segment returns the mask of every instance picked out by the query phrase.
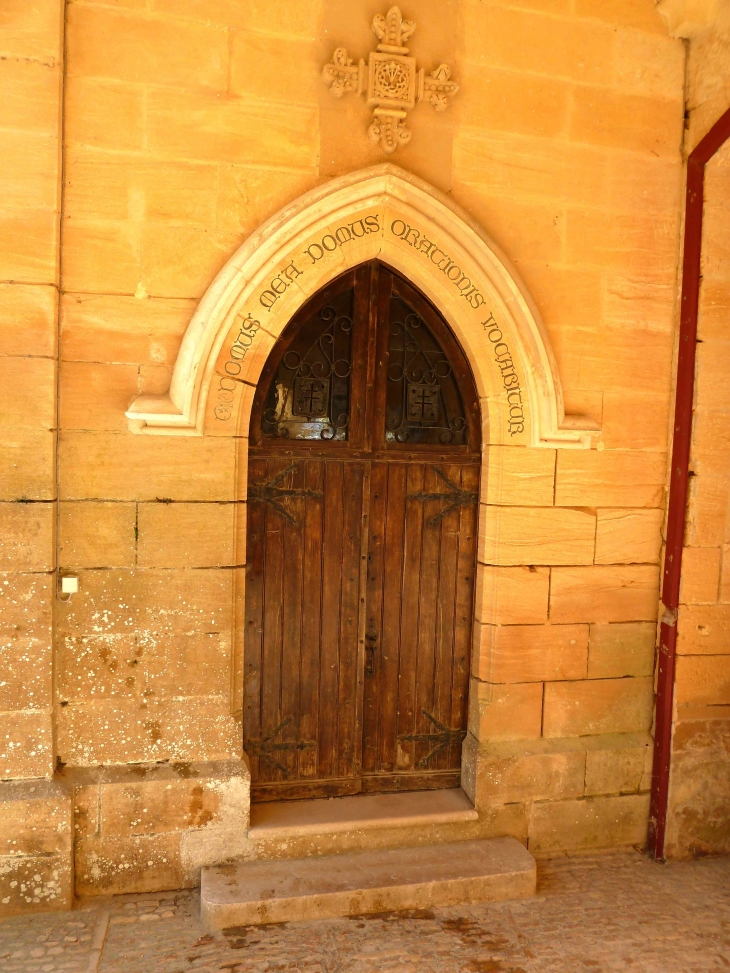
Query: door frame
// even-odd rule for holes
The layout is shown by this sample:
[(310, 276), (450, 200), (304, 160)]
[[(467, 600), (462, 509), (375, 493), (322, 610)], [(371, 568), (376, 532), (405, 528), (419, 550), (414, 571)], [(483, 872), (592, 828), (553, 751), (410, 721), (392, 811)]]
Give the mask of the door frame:
[[(241, 635), (246, 555), (247, 432), (254, 392), (263, 366), (278, 337), (299, 308), (325, 284), (346, 270), (377, 257), (420, 289), (450, 325), (470, 364), (479, 393), (482, 418), (482, 504), (477, 546), (479, 561), (492, 580), (477, 579), (477, 603), (493, 605), (510, 597), (511, 587), (499, 572), (520, 570), (541, 560), (528, 544), (503, 554), (499, 530), (486, 531), (487, 514), (499, 522), (501, 512), (527, 505), (522, 497), (511, 498), (508, 486), (515, 478), (515, 456), (519, 456), (519, 479), (545, 477), (545, 449), (590, 449), (601, 427), (587, 416), (565, 415), (561, 384), (549, 339), (533, 298), (501, 250), (453, 199), (390, 163), (345, 175), (315, 188), (281, 210), (246, 240), (218, 274), (199, 304), (184, 337), (167, 394), (137, 396), (126, 413), (133, 432), (150, 435), (204, 436), (227, 475), (236, 509), (234, 528), (235, 569), (232, 587), (234, 634), (230, 663), (231, 691), (227, 733), (236, 732), (242, 712), (243, 642)], [(470, 735), (465, 743), (461, 784), (472, 797), (479, 777), (477, 740)], [(497, 696), (499, 687), (480, 681), (479, 707)], [(493, 649), (475, 644), (473, 664), (482, 657)], [(478, 720), (472, 682), (469, 713)]]

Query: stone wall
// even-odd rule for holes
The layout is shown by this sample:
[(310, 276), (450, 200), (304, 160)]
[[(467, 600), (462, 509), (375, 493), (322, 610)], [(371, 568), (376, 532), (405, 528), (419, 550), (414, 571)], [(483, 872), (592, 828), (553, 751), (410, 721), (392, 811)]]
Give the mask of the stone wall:
[[(11, 607), (3, 613), (2, 755), (5, 779), (68, 777), (63, 795), (77, 810), (77, 887), (84, 891), (162, 887), (195, 880), (180, 858), (183, 831), (201, 827), (184, 782), (168, 819), (140, 826), (131, 797), (117, 815), (87, 825), (92, 787), (99, 807), (157, 762), (221, 767), (240, 758), (242, 537), (245, 527), (246, 438), (133, 435), (123, 414), (136, 394), (166, 392), (182, 336), (202, 294), (238, 245), (280, 207), (333, 176), (384, 160), (364, 135), (370, 111), (354, 94), (336, 102), (320, 79), (321, 66), (341, 44), (357, 59), (372, 50), (371, 17), (388, 6), (377, 0), (68, 0), (5, 0), (0, 18), (0, 76), (9, 95), (0, 106), (3, 186), (0, 323), (3, 437), (11, 460), (2, 467), (2, 588)], [(466, 784), (480, 809), (509, 806), (510, 829), (544, 852), (641, 844), (645, 838), (662, 511), (664, 505), (680, 204), (684, 53), (649, 0), (418, 0), (412, 52), (429, 70), (447, 60), (462, 89), (443, 115), (422, 104), (410, 116), (413, 138), (393, 161), (448, 193), (478, 221), (512, 259), (543, 316), (563, 384), (567, 412), (590, 415), (603, 429), (591, 450), (494, 448), (484, 490), (469, 740), (478, 774)], [(51, 630), (56, 542), (60, 572), (80, 576), (80, 592), (56, 605), (53, 650)], [(61, 120), (64, 139), (62, 205), (57, 166)], [(63, 117), (59, 109), (64, 9), (65, 51)], [(87, 869), (89, 847), (105, 861), (98, 872)], [(60, 209), (60, 322), (56, 322)]]
[[(730, 142), (707, 165), (702, 248), (702, 267), (691, 466), (692, 472), (678, 624), (677, 665), (667, 841), (667, 854), (674, 857), (730, 852), (730, 571), (730, 493), (727, 486), (730, 459), (728, 375), (730, 368)], [(730, 4), (723, 0), (714, 24), (694, 34), (689, 43), (688, 80), (689, 121), (688, 150), (695, 146), (730, 105), (728, 66), (730, 62)]]

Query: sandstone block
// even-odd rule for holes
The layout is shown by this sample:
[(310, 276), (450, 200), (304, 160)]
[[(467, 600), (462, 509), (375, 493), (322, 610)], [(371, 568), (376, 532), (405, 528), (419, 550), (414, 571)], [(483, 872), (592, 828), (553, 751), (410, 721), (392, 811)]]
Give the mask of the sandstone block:
[(597, 511), (595, 563), (600, 564), (639, 563), (658, 563), (661, 543), (661, 530), (664, 519), (664, 512), (660, 509), (610, 509)]
[(625, 679), (586, 680), (573, 682), (545, 683), (543, 734), (547, 737), (583, 736), (592, 734), (646, 732), (651, 725), (653, 709), (653, 680), (649, 676)]
[(684, 547), (682, 554), (682, 562), (680, 600), (684, 604), (702, 603), (711, 604), (717, 601), (720, 584), (720, 575), (722, 563), (722, 548), (710, 548)]
[(131, 503), (87, 501), (77, 502), (60, 502), (59, 538), (60, 546), (59, 557), (61, 567), (74, 570), (86, 568), (133, 567), (135, 562), (135, 541), (136, 505)]
[(0, 571), (19, 571), (28, 572), (53, 570), (54, 563), (54, 506), (49, 503), (14, 503), (0, 502)]
[(721, 656), (730, 652), (730, 605), (681, 605), (679, 609), (678, 624), (677, 653), (683, 655), (704, 655)]
[[(247, 765), (240, 759), (206, 763), (154, 764), (66, 770), (63, 779), (73, 788), (77, 825), (77, 894), (100, 894), (113, 889), (151, 891), (194, 885), (199, 881), (200, 868), (243, 853), (249, 824), (249, 774)], [(92, 801), (101, 808), (100, 816), (96, 817)]]
[(592, 567), (561, 567), (552, 569), (550, 604), (550, 620), (557, 623), (594, 622), (617, 622), (655, 619), (657, 614), (659, 591), (659, 567), (647, 565), (604, 566), (597, 565)]
[(544, 801), (557, 801), (583, 796), (586, 759), (586, 753), (582, 750), (553, 752), (525, 752), (520, 744), (520, 752), (514, 752), (517, 748), (508, 744), (491, 744), (481, 749), (477, 753), (476, 774), (475, 805), (479, 809), (501, 803)]
[(649, 794), (612, 797), (598, 797), (579, 800), (535, 804), (532, 809), (528, 845), (535, 854), (549, 855), (558, 852), (572, 852), (636, 846), (643, 847), (646, 840), (649, 809)]
[(677, 659), (674, 702), (678, 719), (696, 719), (721, 718), (726, 715), (730, 704), (730, 654), (723, 655), (691, 656), (679, 655)]
[[(458, 176), (452, 180), (452, 192), (457, 202), (469, 212), (516, 261), (561, 261), (564, 245), (564, 207), (558, 202), (546, 203), (498, 196), (492, 193), (489, 185), (464, 181)], [(553, 452), (543, 448), (538, 451), (546, 455), (540, 465), (547, 466), (547, 459)], [(530, 505), (533, 501), (526, 501), (525, 505)], [(552, 493), (548, 502), (552, 503)]]
[(588, 625), (483, 625), (475, 623), (472, 672), (481, 681), (495, 683), (521, 683), (568, 679), (582, 679), (586, 677), (588, 650)]
[(140, 504), (138, 521), (139, 539), (138, 563), (143, 567), (171, 568), (176, 567), (215, 567), (234, 564), (234, 504), (208, 503), (202, 504), (172, 503), (154, 504)]
[(22, 430), (35, 431), (45, 431), (53, 428), (55, 424), (55, 362), (47, 359), (26, 357), (20, 358), (8, 357), (0, 359), (0, 385), (3, 389), (3, 396), (0, 405), (0, 424), (10, 426), (14, 434)]
[(461, 107), (464, 124), (470, 126), (550, 137), (558, 136), (566, 130), (568, 122), (570, 90), (569, 85), (555, 79), (519, 74), (474, 62), (466, 61), (461, 72), (468, 98)]
[(4, 189), (4, 205), (9, 209), (51, 209), (57, 206), (58, 184), (58, 140), (56, 131), (51, 135), (35, 132), (29, 133), (0, 130), (0, 176)]
[(231, 91), (241, 98), (294, 105), (303, 104), (315, 104), (319, 93), (321, 68), (317, 53), (309, 39), (288, 38), (245, 30), (233, 34), (231, 53)]
[[(128, 426), (125, 412), (130, 402), (138, 392), (138, 367), (134, 365), (108, 364), (80, 362), (62, 362), (60, 373), (60, 428), (71, 430), (93, 430), (126, 432)], [(93, 408), (88, 407), (93, 401)]]
[(130, 151), (141, 150), (144, 145), (144, 90), (140, 85), (69, 75), (65, 80), (65, 134), (68, 145), (84, 145)]
[(488, 186), (492, 195), (537, 201), (544, 205), (546, 200), (583, 203), (593, 206), (607, 189), (607, 167), (605, 154), (588, 147), (570, 144), (563, 140), (508, 133), (486, 134), (476, 129), (460, 129), (454, 135), (453, 168), (454, 178), (475, 184)]
[(64, 294), (62, 308), (62, 355), (66, 360), (99, 362), (111, 359), (115, 361), (142, 364), (174, 365), (182, 336), (195, 310), (195, 301), (189, 300), (147, 298), (143, 300), (133, 297), (77, 294)]
[(249, 0), (244, 7), (236, 0), (188, 0), (183, 12), (176, 0), (152, 0), (152, 10), (158, 12), (228, 28), (247, 29), (290, 37), (302, 37), (314, 41), (321, 11), (321, 0), (300, 0), (294, 8), (287, 0)]
[(517, 685), (495, 685), (472, 679), (470, 684), (469, 703), (469, 731), (478, 741), (507, 740), (536, 738), (540, 736), (541, 728), (543, 687), (541, 683), (529, 683)]
[[(3, 104), (0, 108), (0, 124), (4, 129), (39, 132), (57, 138), (59, 130), (59, 65), (55, 58), (41, 59), (36, 57), (25, 59), (6, 57), (0, 66), (0, 78), (4, 94)], [(6, 26), (4, 22), (3, 29), (5, 37)]]
[(228, 700), (217, 697), (188, 696), (169, 700), (159, 699), (117, 698), (72, 702), (58, 712), (58, 751), (63, 761), (77, 766), (92, 766), (103, 762), (114, 763), (141, 762), (162, 760), (185, 761), (229, 759), (241, 755), (240, 728), (231, 717)]
[(556, 451), (552, 450), (501, 446), (489, 446), (484, 449), (482, 459), (482, 475), (481, 494), (482, 502), (492, 505), (498, 504), (517, 505), (525, 507), (550, 506), (553, 501)]
[(31, 781), (0, 783), (0, 916), (71, 909), (73, 901), (72, 801), (69, 791), (53, 781), (35, 780)]
[[(669, 332), (642, 330), (636, 327), (606, 328), (599, 332), (587, 328), (583, 326), (564, 326), (553, 338), (555, 351), (563, 381), (568, 388), (609, 388), (619, 391), (641, 388), (645, 391), (668, 396), (671, 370), (672, 343)], [(659, 502), (638, 502), (634, 499), (622, 501), (620, 497), (608, 502), (600, 501), (597, 505), (640, 506), (658, 506)], [(605, 457), (607, 453), (585, 453), (580, 455)], [(640, 473), (634, 477), (639, 486), (644, 483)], [(659, 454), (645, 454), (654, 458), (646, 463), (656, 462)], [(645, 364), (649, 360), (653, 367), (648, 371)], [(592, 233), (599, 233), (598, 229), (594, 227)]]
[(576, 89), (574, 105), (570, 128), (570, 137), (578, 142), (617, 147), (660, 156), (676, 157), (681, 143), (683, 116), (681, 97), (677, 94), (673, 100), (639, 95), (625, 94), (592, 86)]
[(68, 59), (74, 74), (89, 77), (103, 78), (222, 92), (226, 90), (228, 52), (226, 34), (214, 27), (173, 19), (161, 20), (92, 6), (76, 5), (69, 12), (67, 29)]
[(53, 500), (55, 496), (54, 457), (55, 433), (49, 430), (33, 430), (10, 428), (6, 426), (0, 435), (0, 447), (4, 460), (0, 468), (0, 500), (18, 501), (37, 500)]
[(0, 712), (0, 779), (5, 780), (52, 776), (54, 763), (51, 717), (49, 709), (14, 709), (10, 711)]
[[(617, 163), (609, 172), (609, 205), (618, 210), (644, 212), (668, 213), (675, 212), (679, 208), (682, 188), (681, 165), (678, 159), (639, 156), (635, 153), (627, 153), (625, 157), (628, 164)], [(615, 297), (625, 297), (622, 317), (627, 321), (637, 321), (636, 314), (631, 318), (629, 299), (633, 296), (640, 299), (638, 307), (642, 316), (644, 311), (649, 311), (648, 320), (654, 327), (663, 321), (663, 330), (667, 329), (674, 305), (674, 294), (669, 286), (661, 282), (633, 273), (626, 277), (606, 277), (606, 310), (612, 305), (611, 292), (616, 291)]]
[(17, 356), (25, 355), (54, 356), (56, 345), (56, 319), (57, 297), (55, 288), (45, 285), (27, 285), (11, 283), (0, 283), (0, 355)]
[(548, 507), (533, 508), (494, 506), (482, 504), (480, 508), (480, 534), (479, 561), (502, 565), (527, 564), (587, 564), (593, 561), (595, 538), (595, 518), (592, 513), (582, 510)]
[(180, 299), (200, 298), (216, 275), (240, 243), (239, 237), (231, 232), (211, 232), (211, 227), (170, 225), (159, 222), (148, 222), (142, 230), (141, 247), (141, 279), (147, 291), (153, 295), (162, 295)]
[(686, 544), (697, 547), (718, 547), (724, 542), (728, 502), (726, 477), (704, 474), (690, 478), (689, 496), (685, 534)]
[(149, 94), (149, 145), (154, 154), (180, 159), (275, 166), (289, 166), (300, 169), (310, 168), (317, 163), (317, 115), (313, 107), (279, 106), (221, 98), (212, 93), (183, 93), (155, 89)]
[(619, 87), (626, 91), (641, 95), (671, 100), (677, 98), (677, 92), (682, 90), (684, 84), (685, 54), (680, 40), (676, 38), (667, 38), (632, 30), (624, 30), (618, 32), (617, 69), (617, 79)]
[(599, 19), (609, 23), (617, 24), (622, 27), (630, 26), (666, 37), (667, 26), (665, 20), (660, 14), (657, 8), (648, 3), (637, 3), (633, 0), (575, 0), (575, 12), (578, 16)]
[[(465, 4), (464, 9), (464, 34), (466, 58), (513, 69), (597, 84), (612, 81), (615, 59), (615, 33), (602, 24), (588, 21), (559, 19), (536, 12), (471, 4)], [(519, 45), (513, 44), (516, 36), (522, 38)]]
[(658, 394), (633, 393), (625, 391), (618, 393), (606, 391), (603, 396), (603, 412), (602, 441), (608, 450), (631, 448), (665, 450), (667, 442), (669, 404), (665, 396)]
[(666, 458), (664, 454), (635, 452), (562, 450), (558, 455), (556, 482), (556, 504), (561, 505), (582, 505), (613, 507), (658, 507), (662, 501), (666, 476)]
[(547, 621), (550, 569), (531, 567), (501, 567), (478, 564), (477, 569), (475, 617), (483, 623), (500, 624), (541, 624)]
[[(170, 499), (179, 501), (232, 499), (234, 465), (232, 453), (235, 445), (225, 438), (205, 438), (171, 437), (89, 432), (62, 433), (59, 450), (61, 492), (63, 499), (88, 499), (143, 500)], [(124, 466), (116, 462), (121, 449), (124, 453)]]
[(639, 742), (634, 734), (616, 738), (616, 748), (608, 749), (586, 750), (585, 792), (586, 796), (633, 793), (648, 790), (651, 784), (653, 757), (653, 740), (647, 733), (644, 739)]
[(139, 228), (131, 222), (69, 219), (64, 224), (64, 283), (69, 290), (91, 293), (107, 293), (111, 291), (133, 295), (140, 280), (139, 246), (138, 242)]
[(629, 623), (591, 624), (590, 629), (588, 664), (588, 679), (595, 679), (648, 676), (653, 674), (657, 626), (655, 622), (627, 622)]
[(58, 230), (55, 210), (35, 208), (27, 209), (4, 210), (0, 217), (0, 280), (31, 284), (56, 285)]
[[(606, 274), (603, 296), (603, 322), (610, 327), (626, 327), (634, 330), (639, 319), (647, 330), (666, 335), (671, 332), (674, 313), (674, 283), (662, 273), (648, 273), (643, 277), (632, 275), (632, 268), (624, 270), (617, 269)], [(624, 412), (627, 421), (624, 430), (614, 430), (618, 442), (611, 443), (603, 439), (606, 448), (651, 449), (666, 449), (669, 403), (665, 397), (660, 397), (660, 404), (649, 392), (627, 391), (625, 399), (619, 400), (615, 392), (609, 392), (609, 404), (614, 412)], [(674, 208), (668, 205), (662, 211), (666, 220), (679, 204), (678, 200)], [(676, 184), (673, 165), (670, 187)], [(661, 421), (663, 411), (664, 428), (655, 428)], [(656, 445), (653, 437), (659, 437), (661, 445)], [(661, 174), (654, 173), (655, 181), (659, 180)], [(611, 263), (617, 258), (612, 252)], [(637, 201), (637, 207), (646, 207)]]

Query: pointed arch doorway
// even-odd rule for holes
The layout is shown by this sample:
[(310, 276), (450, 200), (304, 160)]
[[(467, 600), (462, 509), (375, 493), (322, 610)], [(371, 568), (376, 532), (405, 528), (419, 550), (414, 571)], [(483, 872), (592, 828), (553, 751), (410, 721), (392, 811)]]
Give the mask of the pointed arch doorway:
[(481, 447), (478, 395), (468, 362), (444, 319), (419, 291), (381, 262), (371, 261), (339, 277), (316, 294), (287, 326), (261, 374), (251, 414), (249, 445), (244, 713), (244, 747), (251, 760), (253, 801), (287, 800), (370, 792), (455, 787), (460, 779), (461, 746), (466, 730)]

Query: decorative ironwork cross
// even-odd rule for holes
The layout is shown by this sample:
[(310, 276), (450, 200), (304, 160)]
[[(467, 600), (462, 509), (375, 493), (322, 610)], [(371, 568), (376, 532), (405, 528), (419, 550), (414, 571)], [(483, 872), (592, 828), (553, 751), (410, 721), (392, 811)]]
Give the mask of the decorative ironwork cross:
[(417, 767), (425, 768), (432, 757), (451, 746), (462, 742), (466, 735), (466, 731), (449, 728), (439, 721), (431, 714), (422, 708), (422, 713), (438, 732), (421, 734), (399, 735), (398, 740), (403, 742), (426, 743), (433, 747), (428, 754), (419, 760)]
[(424, 69), (417, 70), (415, 58), (408, 56), (408, 48), (404, 44), (417, 28), (414, 22), (404, 21), (399, 8), (395, 5), (384, 15), (376, 15), (372, 23), (372, 31), (380, 41), (375, 52), (370, 53), (367, 69), (363, 58), (355, 66), (345, 48), (336, 48), (331, 61), (323, 67), (323, 78), (330, 87), (331, 93), (338, 98), (351, 91), (366, 95), (368, 105), (374, 106), (373, 117), (367, 133), (371, 141), (379, 142), (384, 153), (390, 154), (411, 139), (412, 133), (404, 123), (408, 111), (414, 108), (417, 102), (426, 100), (438, 111), (444, 111), (459, 87), (452, 79), (449, 65), (441, 64), (427, 76)]
[(408, 495), (408, 499), (427, 501), (448, 501), (447, 505), (437, 514), (429, 519), (428, 526), (434, 526), (447, 514), (461, 506), (476, 504), (478, 500), (478, 493), (463, 490), (448, 477), (443, 470), (436, 466), (432, 466), (433, 471), (451, 488), (450, 492), (436, 493), (420, 493)]
[(298, 464), (294, 463), (264, 484), (250, 484), (248, 490), (248, 500), (265, 502), (273, 507), (292, 525), (296, 524), (295, 519), (283, 505), (281, 501), (288, 498), (296, 498), (315, 499), (323, 497), (323, 492), (309, 489), (287, 489), (278, 487), (279, 483), (283, 481), (288, 475), (297, 469)]
[(258, 757), (262, 759), (273, 766), (286, 777), (288, 773), (287, 769), (271, 754), (275, 752), (293, 752), (311, 749), (315, 747), (315, 742), (303, 741), (283, 742), (277, 743), (273, 742), (274, 738), (285, 728), (293, 722), (293, 717), (287, 717), (267, 736), (262, 740), (247, 740), (246, 748), (250, 755)]

